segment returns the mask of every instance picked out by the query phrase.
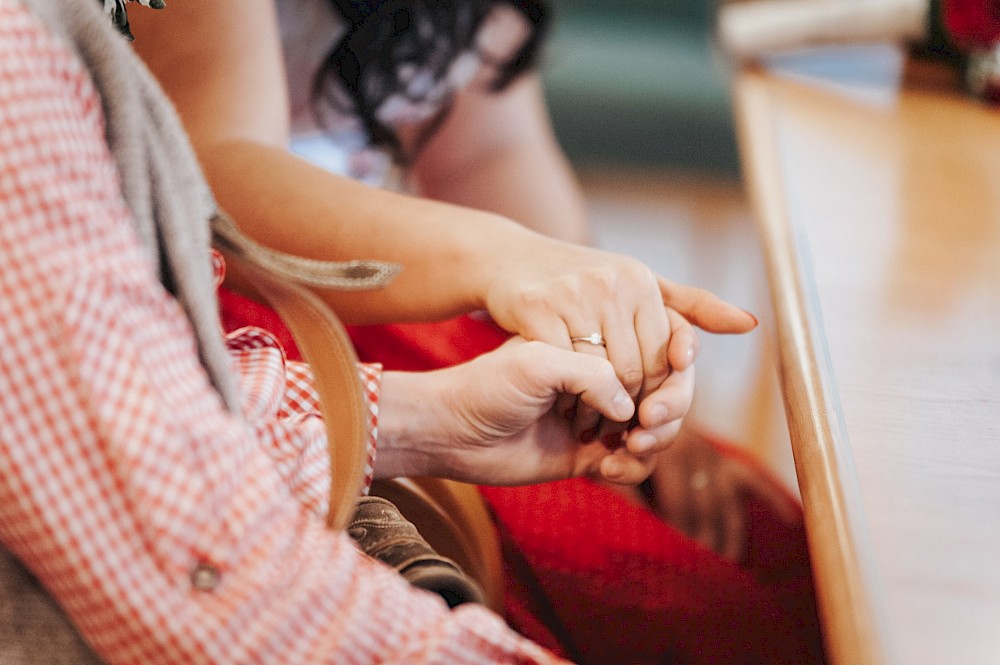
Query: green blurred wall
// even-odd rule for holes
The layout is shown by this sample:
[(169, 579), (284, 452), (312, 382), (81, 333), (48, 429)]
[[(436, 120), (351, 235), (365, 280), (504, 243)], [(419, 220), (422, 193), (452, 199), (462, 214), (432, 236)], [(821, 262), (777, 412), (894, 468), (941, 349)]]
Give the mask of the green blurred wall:
[(547, 96), (557, 132), (570, 157), (576, 162), (675, 168), (736, 174), (738, 163), (725, 69), (713, 53), (710, 39), (712, 4), (704, 0), (554, 0), (555, 26), (544, 66)]

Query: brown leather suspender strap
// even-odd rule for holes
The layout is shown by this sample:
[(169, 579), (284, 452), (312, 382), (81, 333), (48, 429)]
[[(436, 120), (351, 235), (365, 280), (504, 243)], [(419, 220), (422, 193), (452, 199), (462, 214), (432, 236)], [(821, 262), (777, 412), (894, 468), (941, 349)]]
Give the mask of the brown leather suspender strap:
[[(227, 264), (253, 287), (254, 296), (275, 310), (289, 329), (301, 353), (311, 367), (329, 442), (331, 481), (328, 526), (343, 530), (353, 515), (361, 491), (367, 448), (367, 407), (362, 394), (353, 345), (339, 320), (309, 287), (360, 290), (382, 287), (400, 270), (398, 266), (375, 261), (327, 262), (302, 258), (265, 248), (243, 234), (222, 212), (212, 222), (216, 248), (224, 254)], [(502, 564), (499, 545), (484, 502), (476, 487), (442, 479), (420, 478), (382, 482), (378, 487), (390, 490), (389, 495), (438, 550), (455, 559), (485, 590), (487, 603), (499, 612), (503, 611)]]
[(366, 417), (367, 409), (362, 396), (355, 352), (344, 328), (324, 303), (308, 289), (229, 252), (224, 252), (226, 261), (251, 278), (259, 296), (278, 313), (291, 332), (302, 355), (312, 368), (328, 438), (331, 469), (330, 502), (327, 523), (331, 528), (343, 530), (351, 516), (362, 487), (367, 442)]

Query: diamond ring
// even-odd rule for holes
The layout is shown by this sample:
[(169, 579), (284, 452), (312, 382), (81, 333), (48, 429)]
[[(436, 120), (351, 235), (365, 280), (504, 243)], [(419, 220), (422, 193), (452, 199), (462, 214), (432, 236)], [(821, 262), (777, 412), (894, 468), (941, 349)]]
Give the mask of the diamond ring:
[(590, 335), (570, 338), (571, 343), (584, 342), (596, 346), (606, 346), (606, 344), (602, 334), (598, 332), (595, 332)]

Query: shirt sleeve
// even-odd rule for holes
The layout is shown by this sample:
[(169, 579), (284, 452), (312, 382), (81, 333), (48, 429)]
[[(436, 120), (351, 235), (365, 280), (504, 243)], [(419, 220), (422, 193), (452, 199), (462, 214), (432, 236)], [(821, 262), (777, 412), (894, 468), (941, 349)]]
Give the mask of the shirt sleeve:
[[(235, 329), (227, 335), (227, 347), (235, 363), (241, 382), (243, 412), (255, 427), (261, 440), (267, 442), (278, 469), (293, 495), (320, 517), (325, 517), (329, 502), (330, 463), (325, 428), (321, 420), (320, 400), (311, 369), (306, 363), (288, 360), (280, 340), (269, 331), (254, 326)], [(365, 405), (366, 450), (362, 494), (367, 494), (373, 481), (378, 434), (378, 420), (382, 367), (379, 363), (364, 363), (357, 366), (360, 389)], [(222, 284), (225, 273), (225, 260), (216, 250), (211, 253), (216, 288)]]
[[(324, 520), (328, 509), (330, 488), (330, 462), (325, 429), (321, 417), (320, 402), (310, 367), (305, 363), (287, 360), (278, 340), (268, 331), (254, 327), (245, 327), (229, 333), (227, 343), (240, 375), (244, 413), (271, 455), (277, 470), (289, 490), (305, 507)], [(358, 364), (359, 385), (365, 401), (366, 453), (362, 494), (367, 494), (373, 480), (378, 431), (378, 412), (382, 367), (377, 364)]]
[(80, 63), (15, 0), (0, 0), (0, 541), (32, 569), (98, 654), (108, 663), (549, 663), (554, 657), (516, 635), (485, 609), (468, 605), (449, 613), (441, 600), (410, 588), (400, 577), (358, 553), (345, 534), (332, 532), (294, 495), (255, 423), (228, 415), (201, 367), (190, 328), (177, 302), (160, 286), (133, 232), (113, 162), (106, 149), (100, 101)]

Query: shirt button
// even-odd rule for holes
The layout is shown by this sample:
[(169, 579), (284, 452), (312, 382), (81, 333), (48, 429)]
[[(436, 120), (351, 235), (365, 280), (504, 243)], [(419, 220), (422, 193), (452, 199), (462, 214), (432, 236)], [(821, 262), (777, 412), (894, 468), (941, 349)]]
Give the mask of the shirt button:
[(191, 574), (191, 581), (194, 588), (201, 591), (210, 591), (214, 589), (220, 581), (221, 576), (217, 568), (207, 563), (201, 562), (193, 570)]

